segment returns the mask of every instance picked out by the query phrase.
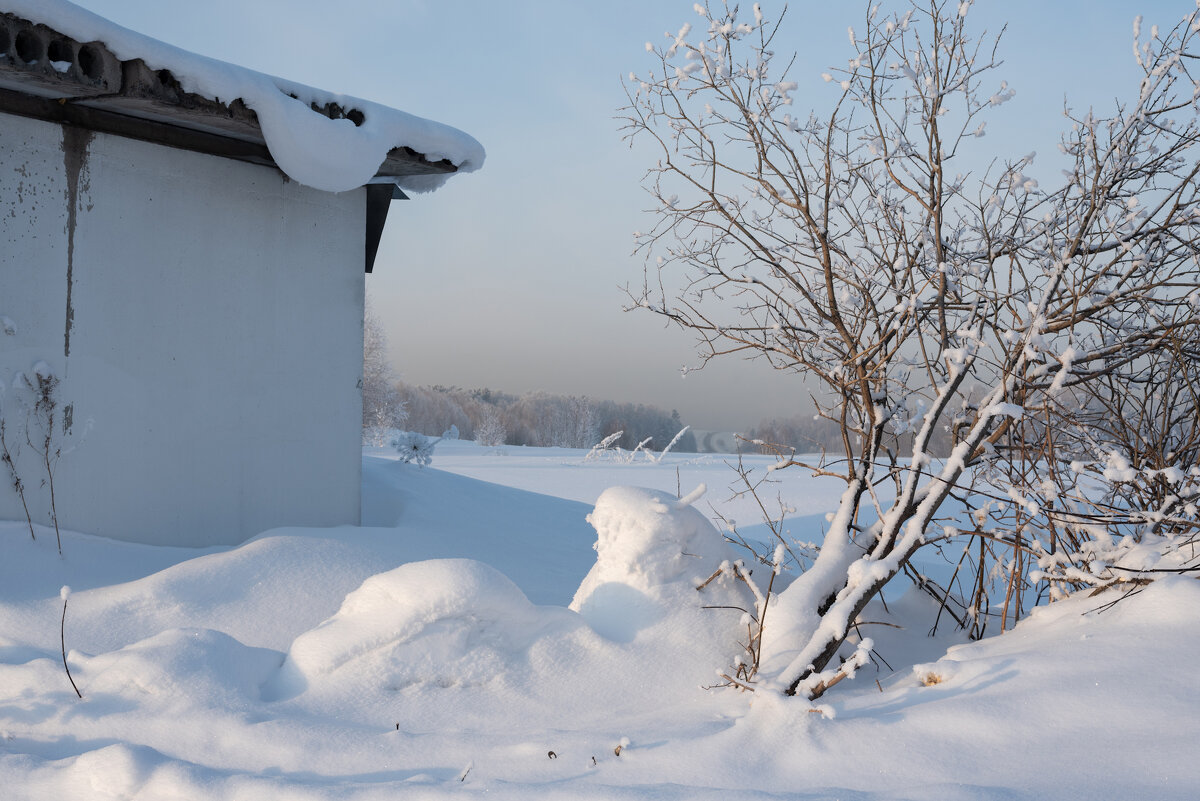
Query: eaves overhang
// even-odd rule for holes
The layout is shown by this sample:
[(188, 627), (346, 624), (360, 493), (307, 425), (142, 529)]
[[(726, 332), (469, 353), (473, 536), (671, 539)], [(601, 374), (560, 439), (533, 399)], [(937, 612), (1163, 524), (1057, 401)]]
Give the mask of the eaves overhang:
[[(279, 169), (272, 157), (255, 112), (237, 98), (224, 103), (185, 91), (171, 70), (150, 68), (140, 59), (119, 60), (102, 42), (79, 42), (44, 25), (34, 23), (7, 12), (0, 12), (0, 111)], [(367, 187), (365, 270), (371, 273), (390, 200), (406, 197), (395, 183), (407, 177), (455, 173), (458, 169), (448, 160), (432, 161), (409, 147), (392, 147)], [(361, 127), (364, 112), (332, 102), (322, 105), (310, 103), (311, 110), (332, 120), (345, 119)]]

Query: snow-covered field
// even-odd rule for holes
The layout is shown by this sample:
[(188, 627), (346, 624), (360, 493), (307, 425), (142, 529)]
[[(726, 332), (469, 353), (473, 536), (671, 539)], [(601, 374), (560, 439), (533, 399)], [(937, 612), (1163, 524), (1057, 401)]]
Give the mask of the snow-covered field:
[[(60, 559), (52, 530), (40, 529), (35, 543), (22, 523), (0, 524), (0, 799), (391, 799), (402, 798), (623, 799), (786, 798), (1059, 799), (1200, 797), (1195, 758), (1200, 751), (1200, 584), (1188, 578), (1167, 578), (1112, 606), (1109, 597), (1076, 597), (1040, 610), (1010, 633), (969, 645), (944, 628), (927, 639), (933, 609), (916, 593), (887, 592), (888, 607), (868, 610), (879, 660), (822, 697), (820, 707), (770, 694), (704, 689), (737, 653), (738, 614), (714, 608), (731, 589), (714, 582), (701, 599), (692, 580), (709, 575), (726, 547), (704, 520), (716, 510), (753, 535), (757, 514), (748, 499), (728, 499), (733, 473), (721, 456), (669, 455), (660, 462), (585, 461), (583, 451), (480, 447), (444, 441), (427, 469), (399, 463), (385, 449), (364, 452), (363, 528), (271, 530), (236, 548), (196, 550), (133, 545), (66, 532)], [(778, 492), (791, 508), (790, 536), (815, 541), (840, 489), (797, 472), (783, 471)], [(61, 586), (70, 585), (65, 630), (68, 664), (83, 699), (72, 690), (60, 657)], [(704, 484), (709, 491), (690, 508), (676, 500)]]

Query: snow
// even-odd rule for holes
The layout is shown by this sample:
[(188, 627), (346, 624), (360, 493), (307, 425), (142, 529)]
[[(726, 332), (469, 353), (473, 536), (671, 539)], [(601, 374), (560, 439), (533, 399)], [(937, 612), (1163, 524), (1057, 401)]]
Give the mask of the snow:
[(594, 510), (587, 519), (597, 532), (597, 560), (576, 596), (576, 603), (595, 587), (606, 582), (615, 581), (650, 593), (695, 574), (705, 578), (732, 556), (726, 542), (709, 520), (691, 506), (665, 492), (629, 487), (615, 487), (604, 492), (596, 502)]
[[(735, 556), (710, 521), (714, 513), (753, 521), (752, 503), (723, 491), (735, 477), (723, 459), (679, 454), (624, 463), (585, 460), (586, 451), (488, 447), (443, 440), (428, 467), (404, 464), (388, 448), (364, 452), (364, 527), (273, 529), (237, 547), (193, 549), (138, 545), (64, 531), (62, 558), (46, 528), (32, 541), (23, 523), (0, 523), (0, 793), (6, 799), (91, 798), (345, 800), (472, 797), (511, 799), (714, 799), (719, 798), (988, 799), (1195, 798), (1200, 782), (1191, 766), (1200, 736), (1200, 688), (1191, 677), (1200, 652), (1200, 583), (1171, 575), (1128, 594), (1078, 595), (1039, 610), (1009, 633), (969, 644), (944, 624), (928, 638), (938, 608), (919, 592), (890, 591), (866, 612), (853, 644), (866, 663), (822, 698), (820, 707), (774, 693), (708, 689), (736, 658), (745, 635), (741, 611), (714, 607), (754, 605), (743, 584), (724, 574), (698, 591), (695, 586)], [(791, 537), (818, 541), (839, 496), (836, 482), (788, 470), (772, 472), (772, 492), (798, 511), (787, 523)], [(62, 670), (59, 623), (70, 594), (62, 635), (79, 700)], [(746, 466), (765, 472), (773, 457), (747, 456)]]
[(336, 695), (347, 687), (386, 685), (397, 689), (431, 683), (441, 686), (486, 686), (494, 677), (511, 672), (517, 665), (513, 663), (548, 628), (579, 629), (579, 624), (565, 610), (549, 607), (538, 611), (516, 585), (494, 568), (470, 559), (440, 559), (406, 564), (369, 578), (347, 596), (336, 614), (294, 640), (280, 669), (263, 687), (264, 698), (274, 700), (324, 692)]
[[(711, 522), (692, 506), (666, 492), (630, 487), (614, 487), (601, 494), (587, 520), (596, 530), (596, 561), (576, 592), (570, 605), (595, 631), (610, 640), (629, 644), (644, 635), (642, 629), (658, 629), (653, 639), (680, 640), (680, 646), (695, 651), (702, 661), (707, 651), (711, 668), (722, 665), (722, 643), (732, 650), (740, 629), (733, 614), (716, 619), (699, 606), (746, 607), (749, 599), (741, 589), (726, 582), (710, 585), (699, 595), (697, 588), (735, 555)], [(702, 671), (697, 680), (708, 679)]]
[(1015, 404), (1001, 402), (990, 405), (984, 412), (984, 416), (995, 417), (1007, 416), (1015, 420), (1021, 420), (1025, 415), (1025, 409), (1019, 405)]
[[(339, 193), (366, 185), (376, 173), (392, 148), (407, 146), (434, 162), (447, 159), (463, 173), (480, 169), (486, 156), (479, 142), (457, 129), (368, 101), (308, 87), (188, 52), (122, 27), (64, 0), (5, 0), (4, 9), (33, 22), (41, 23), (81, 42), (100, 41), (121, 60), (142, 59), (152, 70), (169, 69), (186, 91), (226, 104), (238, 98), (256, 113), (268, 147), (275, 162), (291, 178), (316, 189)], [(310, 102), (323, 106), (331, 102), (362, 111), (365, 119), (361, 127), (346, 119), (332, 120), (312, 110)], [(406, 189), (419, 192), (435, 190), (447, 180), (448, 175), (402, 177), (398, 183)]]

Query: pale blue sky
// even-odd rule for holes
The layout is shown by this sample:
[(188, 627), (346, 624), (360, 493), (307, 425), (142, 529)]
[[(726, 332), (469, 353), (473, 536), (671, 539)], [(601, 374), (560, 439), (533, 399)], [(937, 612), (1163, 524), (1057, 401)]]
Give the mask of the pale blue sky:
[[(691, 0), (492, 0), (204, 0), (81, 0), (80, 4), (120, 24), (190, 50), (318, 87), (360, 96), (459, 127), (481, 140), (489, 155), (483, 172), (457, 177), (437, 193), (394, 204), (368, 294), (388, 331), (396, 369), (409, 382), (486, 386), (515, 393), (537, 389), (677, 408), (685, 420), (702, 429), (747, 428), (770, 416), (787, 417), (808, 407), (799, 377), (773, 373), (760, 363), (715, 365), (681, 380), (679, 366), (693, 361), (689, 338), (643, 313), (623, 313), (620, 286), (641, 280), (641, 258), (632, 255), (632, 231), (649, 226), (640, 178), (645, 163), (621, 141), (615, 116), (623, 100), (622, 76), (653, 66), (643, 44), (696, 19)], [(1167, 28), (1196, 6), (1189, 0), (979, 0), (971, 20), (993, 30), (1008, 21), (1000, 73), (1018, 92), (990, 121), (987, 143), (1002, 157), (1052, 151), (1057, 142), (1064, 92), (1075, 106), (1109, 107), (1112, 96), (1127, 95), (1134, 84), (1129, 32), (1135, 14)], [(791, 78), (798, 81), (797, 108), (823, 107), (831, 93), (819, 74), (850, 57), (845, 27), (861, 20), (866, 4), (841, 0), (798, 0), (789, 4), (789, 37), (775, 48), (800, 52)], [(764, 1), (768, 17), (783, 5)]]

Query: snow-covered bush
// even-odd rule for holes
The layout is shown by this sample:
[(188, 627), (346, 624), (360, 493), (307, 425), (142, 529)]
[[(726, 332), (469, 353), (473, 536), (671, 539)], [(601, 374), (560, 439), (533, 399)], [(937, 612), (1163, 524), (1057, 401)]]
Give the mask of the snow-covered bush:
[[(998, 584), (1004, 601), (1000, 617), (1017, 619), (1026, 599), (1057, 598), (1072, 590), (1142, 583), (1165, 574), (1196, 571), (1199, 564), (1193, 551), (1200, 525), (1197, 512), (1200, 484), (1200, 356), (1180, 332), (1164, 337), (1156, 350), (1118, 368), (1083, 392), (1066, 386), (1049, 399), (1041, 415), (1014, 421), (1010, 437), (1017, 455), (984, 463), (982, 475), (995, 492), (968, 507), (991, 541), (987, 545), (1012, 554), (1005, 569), (956, 602), (963, 609), (986, 609), (989, 584)], [(982, 622), (970, 624), (982, 632)]]
[(404, 463), (414, 463), (421, 467), (429, 465), (432, 461), (435, 446), (439, 440), (435, 440), (414, 432), (400, 432), (390, 443), (400, 455), (400, 461)]
[[(1189, 294), (1200, 281), (1200, 128), (1190, 67), (1200, 38), (1199, 11), (1171, 30), (1134, 31), (1136, 63), (1143, 80), (1110, 114), (1071, 112), (1055, 169), (1037, 177), (1035, 152), (976, 169), (964, 161), (986, 132), (987, 118), (1015, 94), (1000, 78), (995, 39), (972, 40), (970, 4), (918, 0), (893, 13), (872, 3), (862, 26), (850, 29), (851, 59), (823, 76), (831, 88), (828, 105), (810, 114), (796, 110), (784, 43), (789, 32), (755, 5), (750, 18), (728, 4), (697, 4), (698, 30), (687, 24), (652, 52), (653, 66), (631, 78), (625, 121), (629, 136), (658, 150), (645, 183), (657, 203), (654, 222), (639, 238), (648, 272), (630, 301), (695, 334), (702, 362), (736, 353), (806, 377), (819, 415), (837, 423), (843, 436), (836, 452), (803, 467), (842, 477), (846, 486), (813, 565), (778, 595), (763, 633), (761, 679), (789, 694), (819, 695), (859, 614), (890, 580), (907, 571), (944, 600), (951, 594), (910, 568), (919, 548), (944, 548), (977, 555), (964, 586), (1000, 583), (1001, 625), (1019, 616), (1031, 554), (1056, 552), (1053, 538), (1105, 505), (1125, 520), (1173, 513), (1153, 504), (1182, 505), (1168, 479), (1187, 465), (1165, 450), (1163, 466), (1148, 465), (1093, 430), (1091, 411), (1148, 385), (1147, 369), (1166, 349), (1190, 359), (1200, 322), (1200, 306)], [(1092, 471), (1100, 486), (1075, 493), (1060, 477), (1064, 457), (1098, 464), (1112, 451), (1124, 452), (1133, 470), (1157, 469), (1158, 499), (1109, 465)], [(962, 606), (964, 624), (984, 611), (968, 598)], [(949, 434), (949, 453), (932, 452), (937, 434)], [(1077, 440), (1054, 454), (1041, 446)]]

